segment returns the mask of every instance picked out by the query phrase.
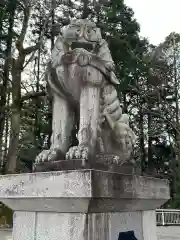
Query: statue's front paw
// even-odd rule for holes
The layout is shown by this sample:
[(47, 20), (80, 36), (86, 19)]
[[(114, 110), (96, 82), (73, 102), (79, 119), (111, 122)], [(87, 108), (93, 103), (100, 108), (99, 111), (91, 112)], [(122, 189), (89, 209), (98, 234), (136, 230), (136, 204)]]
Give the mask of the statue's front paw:
[(44, 162), (53, 161), (62, 160), (64, 158), (62, 152), (57, 148), (52, 148), (48, 150), (44, 150), (36, 157), (35, 162), (35, 163), (39, 163)]
[(66, 155), (66, 159), (71, 159), (69, 160), (76, 159), (80, 159), (87, 160), (89, 155), (89, 148), (84, 146), (77, 146), (70, 148)]

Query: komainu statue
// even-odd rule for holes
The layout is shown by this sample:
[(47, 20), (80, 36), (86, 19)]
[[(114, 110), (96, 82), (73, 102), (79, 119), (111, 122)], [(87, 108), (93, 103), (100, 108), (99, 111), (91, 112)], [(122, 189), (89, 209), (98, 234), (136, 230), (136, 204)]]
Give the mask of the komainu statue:
[[(119, 82), (114, 73), (114, 63), (112, 59), (111, 54), (106, 41), (102, 38), (100, 29), (92, 22), (84, 20), (74, 20), (67, 26), (62, 29), (56, 41), (52, 54), (52, 58), (47, 70), (46, 76), (48, 84), (53, 100), (53, 110), (51, 146), (49, 150), (42, 151), (36, 159), (36, 163), (48, 161), (53, 161), (65, 159), (80, 159), (87, 160), (102, 155), (113, 155), (118, 163), (122, 163), (126, 161), (131, 157), (135, 136), (129, 125), (129, 119), (127, 115), (122, 112), (115, 87)], [(79, 125), (78, 138), (79, 144), (70, 148), (70, 139), (72, 130), (74, 123), (75, 112), (79, 113)]]

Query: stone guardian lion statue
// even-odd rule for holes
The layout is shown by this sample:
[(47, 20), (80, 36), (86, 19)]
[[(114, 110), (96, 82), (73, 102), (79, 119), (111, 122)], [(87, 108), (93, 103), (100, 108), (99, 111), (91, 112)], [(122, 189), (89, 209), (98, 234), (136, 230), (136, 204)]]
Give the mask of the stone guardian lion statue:
[[(51, 62), (49, 63), (46, 75), (48, 87), (53, 98), (53, 110), (51, 148), (43, 151), (36, 157), (36, 163), (47, 161), (51, 161), (62, 160), (62, 158), (71, 159), (82, 159), (87, 160), (99, 154), (113, 154), (119, 162), (126, 162), (131, 156), (135, 136), (129, 125), (129, 119), (127, 115), (122, 112), (115, 87), (119, 82), (114, 73), (114, 64), (107, 42), (102, 38), (100, 29), (92, 22), (84, 20), (75, 20), (61, 30), (61, 32), (57, 38), (52, 54)], [(74, 123), (75, 111), (79, 112), (79, 119), (78, 146), (70, 147), (70, 141), (71, 133)]]

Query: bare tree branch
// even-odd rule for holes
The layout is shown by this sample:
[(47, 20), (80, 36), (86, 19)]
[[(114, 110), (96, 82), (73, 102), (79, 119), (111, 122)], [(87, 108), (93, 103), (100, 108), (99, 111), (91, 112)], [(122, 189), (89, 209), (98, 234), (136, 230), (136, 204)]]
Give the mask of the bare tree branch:
[(29, 21), (30, 13), (30, 7), (26, 7), (23, 12), (24, 12), (24, 16), (22, 29), (19, 37), (16, 43), (16, 46), (19, 52), (23, 51), (23, 44), (27, 30)]
[(28, 93), (25, 95), (21, 97), (21, 104), (24, 100), (25, 101), (29, 99), (41, 97), (43, 97), (47, 95), (47, 92), (46, 91), (43, 91), (39, 92), (32, 92)]

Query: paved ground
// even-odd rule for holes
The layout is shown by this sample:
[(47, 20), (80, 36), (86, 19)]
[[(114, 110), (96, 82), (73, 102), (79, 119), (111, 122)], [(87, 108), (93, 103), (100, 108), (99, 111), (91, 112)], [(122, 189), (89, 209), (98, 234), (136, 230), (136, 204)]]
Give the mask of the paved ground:
[(171, 226), (167, 227), (157, 227), (157, 240), (179, 240), (180, 238), (180, 226)]
[[(157, 240), (180, 240), (180, 226), (171, 226), (169, 227), (157, 227)], [(12, 240), (11, 233), (12, 235), (11, 230), (0, 230), (0, 240)]]
[(0, 230), (0, 240), (12, 240), (12, 231), (10, 230)]

